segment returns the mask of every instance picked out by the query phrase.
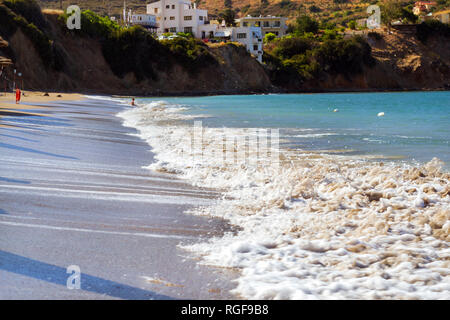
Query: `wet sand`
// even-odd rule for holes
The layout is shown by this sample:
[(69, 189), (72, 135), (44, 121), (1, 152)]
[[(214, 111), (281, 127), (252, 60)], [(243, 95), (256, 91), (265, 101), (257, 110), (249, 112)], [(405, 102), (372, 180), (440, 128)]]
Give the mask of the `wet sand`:
[[(221, 233), (230, 227), (221, 220), (186, 215), (182, 212), (194, 206), (214, 203), (217, 193), (192, 187), (168, 175), (153, 173), (143, 168), (151, 163), (152, 157), (149, 146), (133, 134), (135, 130), (121, 126), (121, 120), (115, 116), (123, 107), (107, 101), (95, 100), (71, 100), (47, 102), (29, 99), (30, 106), (18, 106), (0, 101), (0, 220), (0, 299), (223, 299), (236, 298), (227, 292), (234, 287), (233, 279), (237, 276), (231, 270), (212, 268), (200, 265), (186, 252), (178, 248), (178, 244), (190, 244)], [(66, 285), (69, 275), (66, 270), (69, 265), (78, 265), (81, 271), (81, 290), (69, 290)]]

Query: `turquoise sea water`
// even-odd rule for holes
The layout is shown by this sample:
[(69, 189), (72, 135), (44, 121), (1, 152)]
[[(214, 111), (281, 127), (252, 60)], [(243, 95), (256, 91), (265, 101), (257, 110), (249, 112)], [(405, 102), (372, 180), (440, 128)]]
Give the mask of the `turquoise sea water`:
[[(189, 107), (186, 113), (208, 115), (202, 119), (204, 127), (279, 128), (285, 147), (311, 150), (318, 150), (353, 155), (367, 155), (399, 161), (427, 162), (435, 156), (444, 161), (448, 170), (450, 166), (450, 91), (442, 92), (374, 93), (340, 94), (288, 94), (187, 97), (139, 99), (138, 104), (159, 100)], [(376, 116), (381, 112), (385, 112), (383, 117)], [(338, 108), (338, 112), (332, 111)]]

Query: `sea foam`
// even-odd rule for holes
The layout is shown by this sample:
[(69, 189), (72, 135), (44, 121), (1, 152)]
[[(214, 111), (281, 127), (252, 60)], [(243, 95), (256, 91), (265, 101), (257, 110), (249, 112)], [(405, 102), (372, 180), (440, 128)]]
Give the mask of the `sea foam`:
[[(221, 153), (203, 152), (207, 150), (222, 150), (221, 137), (225, 135), (237, 138), (251, 134), (251, 130), (240, 128), (202, 128), (202, 156), (199, 162), (192, 145), (195, 128), (190, 121), (203, 117), (183, 114), (186, 106), (169, 104), (163, 101), (156, 101), (144, 106), (126, 110), (118, 115), (124, 119), (124, 125), (136, 128), (153, 149), (157, 162), (147, 167), (152, 170), (175, 173), (197, 186), (218, 188), (224, 195), (215, 205), (190, 209), (192, 214), (220, 217), (239, 227), (239, 231), (204, 242), (182, 247), (201, 256), (204, 264), (241, 269), (234, 293), (247, 299), (450, 299), (450, 195), (449, 174), (441, 170), (442, 163), (436, 158), (421, 167), (395, 163), (370, 162), (352, 157), (308, 153), (300, 150), (281, 150), (279, 163), (273, 164), (269, 159), (258, 166), (248, 166), (244, 159), (235, 158), (236, 162), (223, 165), (218, 159)], [(240, 144), (234, 144), (234, 153), (248, 155), (253, 152), (251, 144), (246, 152), (239, 152)]]

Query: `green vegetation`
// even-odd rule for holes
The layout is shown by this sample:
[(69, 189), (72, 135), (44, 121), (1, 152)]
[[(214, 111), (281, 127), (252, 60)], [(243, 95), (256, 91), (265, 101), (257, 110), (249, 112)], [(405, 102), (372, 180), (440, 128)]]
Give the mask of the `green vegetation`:
[(314, 34), (318, 32), (319, 28), (319, 24), (317, 21), (306, 15), (303, 15), (296, 19), (296, 22), (292, 29), (292, 32), (298, 35), (302, 35), (306, 33), (312, 33)]
[(348, 27), (353, 30), (356, 30), (356, 25), (357, 27), (356, 21), (352, 20), (348, 23)]
[(3, 4), (9, 8), (18, 15), (19, 15), (26, 19), (29, 23), (33, 23), (37, 28), (44, 29), (48, 27), (48, 25), (44, 17), (38, 4), (35, 0), (3, 0)]
[[(80, 35), (87, 36), (97, 38), (107, 38), (116, 31), (119, 31), (123, 28), (115, 22), (111, 20), (107, 17), (103, 17), (89, 10), (81, 11), (81, 22), (82, 28), (79, 30), (73, 30), (69, 32), (74, 33)], [(58, 18), (65, 24), (68, 18), (68, 14), (64, 13)]]
[(166, 57), (159, 43), (147, 32), (141, 27), (136, 26), (131, 28), (114, 31), (102, 42), (102, 51), (106, 61), (108, 62), (112, 70), (117, 76), (122, 77), (130, 72), (134, 73), (138, 81), (148, 78), (156, 80), (156, 75), (151, 63), (155, 54), (160, 54), (160, 58)]
[(193, 34), (191, 33), (178, 32), (178, 33), (175, 34), (179, 36), (181, 37), (188, 38), (193, 38)]
[(192, 38), (186, 38), (181, 37), (170, 40), (165, 40), (161, 41), (161, 44), (170, 51), (173, 55), (177, 62), (184, 66), (189, 72), (194, 73), (203, 67), (217, 64), (216, 59), (211, 55), (207, 49), (207, 45), (200, 40)]
[[(156, 73), (154, 68), (163, 69), (167, 69), (175, 63), (182, 65), (187, 71), (193, 74), (206, 65), (210, 65), (216, 63), (215, 58), (211, 55), (202, 41), (193, 38), (191, 33), (178, 33), (176, 38), (169, 40), (158, 41), (152, 35), (140, 26), (136, 26), (129, 28), (125, 28), (120, 26), (106, 17), (102, 17), (88, 10), (82, 12), (81, 20), (82, 30), (67, 31), (101, 40), (103, 55), (116, 76), (123, 77), (128, 73), (133, 72), (139, 82), (147, 77), (156, 81)], [(64, 22), (68, 17), (64, 15), (60, 17)]]
[(414, 15), (410, 7), (404, 5), (406, 4), (395, 0), (386, 0), (381, 7), (381, 14), (382, 22), (386, 25), (390, 26), (390, 23), (395, 20), (399, 20), (405, 23), (416, 23), (418, 18), (416, 15)]
[(345, 40), (338, 37), (332, 39), (329, 35), (327, 39), (314, 39), (303, 37), (290, 37), (288, 36), (273, 42), (268, 46), (264, 56), (264, 60), (269, 66), (272, 71), (271, 76), (274, 83), (281, 85), (288, 83), (292, 79), (296, 79), (299, 81), (311, 80), (320, 78), (321, 74), (327, 73), (332, 74), (341, 74), (347, 77), (363, 72), (364, 65), (370, 67), (374, 65), (375, 61), (371, 54), (371, 48), (362, 37), (356, 37)]
[(234, 26), (235, 24), (235, 11), (234, 11), (230, 8), (228, 8), (219, 14), (220, 19), (225, 21), (226, 26)]
[[(6, 0), (0, 3), (0, 34), (7, 38), (11, 37), (19, 28), (32, 43), (43, 62), (46, 67), (50, 67), (60, 71), (64, 65), (64, 55), (58, 46), (54, 45), (50, 38), (39, 28), (35, 25), (37, 24), (42, 27), (46, 27), (46, 22), (37, 3), (33, 0)], [(30, 22), (25, 16), (36, 23)]]
[(269, 33), (271, 32), (267, 33), (266, 34), (264, 37), (264, 43), (268, 43), (273, 41), (278, 37), (273, 33)]

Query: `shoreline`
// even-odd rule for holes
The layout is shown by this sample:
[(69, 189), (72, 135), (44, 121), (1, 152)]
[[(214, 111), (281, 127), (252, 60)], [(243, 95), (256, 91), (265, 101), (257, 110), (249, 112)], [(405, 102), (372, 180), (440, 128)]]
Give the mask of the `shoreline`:
[(355, 89), (319, 90), (306, 90), (302, 91), (290, 90), (283, 90), (249, 91), (199, 91), (195, 92), (191, 91), (171, 92), (155, 92), (147, 94), (142, 94), (138, 92), (134, 95), (124, 94), (120, 94), (102, 93), (98, 94), (88, 93), (85, 95), (96, 95), (120, 97), (141, 97), (145, 98), (160, 97), (201, 97), (210, 96), (233, 95), (254, 95), (277, 94), (320, 94), (343, 93), (380, 93), (387, 92), (385, 93), (404, 92), (439, 92), (450, 91), (450, 88), (434, 88), (426, 89), (428, 88), (406, 89), (396, 89), (388, 88), (386, 89), (363, 89), (359, 90)]
[[(0, 234), (0, 275), (3, 284), (0, 293), (1, 299), (237, 299), (229, 291), (233, 286), (234, 272), (199, 265), (187, 252), (179, 248), (180, 243), (190, 244), (220, 235), (230, 228), (222, 219), (195, 217), (183, 213), (191, 207), (213, 203), (218, 194), (214, 191), (193, 187), (171, 175), (154, 173), (142, 168), (152, 162), (153, 156), (148, 145), (133, 134), (134, 130), (123, 126), (116, 114), (125, 108), (117, 103), (92, 99), (80, 100), (74, 99), (58, 102), (41, 100), (18, 105), (0, 102), (6, 108), (14, 107), (17, 112), (33, 107), (39, 108), (39, 114), (0, 116), (1, 148), (7, 151), (0, 154), (0, 226), (2, 230)], [(67, 276), (66, 268), (71, 265), (79, 265), (82, 275), (81, 290), (67, 290), (66, 285)]]
[[(241, 270), (237, 288), (231, 292), (247, 299), (435, 299), (448, 297), (448, 273), (439, 271), (446, 267), (448, 232), (448, 200), (448, 174), (441, 171), (440, 162), (435, 158), (420, 166), (405, 166), (376, 160), (372, 162), (355, 159), (325, 155), (300, 157), (298, 161), (290, 161), (298, 154), (285, 152), (285, 162), (281, 161), (282, 170), (268, 162), (263, 168), (246, 168), (235, 163), (225, 167), (218, 166), (215, 153), (204, 151), (201, 165), (197, 166), (194, 159), (177, 155), (190, 155), (189, 138), (195, 129), (189, 126), (170, 126), (171, 121), (194, 120), (188, 115), (183, 115), (183, 104), (173, 104), (169, 101), (155, 101), (145, 106), (132, 109), (122, 114), (127, 126), (138, 129), (141, 137), (153, 147), (158, 162), (149, 167), (155, 171), (174, 172), (185, 178), (193, 185), (222, 190), (221, 201), (214, 205), (189, 211), (193, 215), (225, 218), (238, 227), (240, 232), (205, 242), (184, 246), (209, 265)], [(204, 148), (219, 149), (223, 147), (216, 139), (223, 127), (218, 126), (204, 131), (202, 140)], [(244, 128), (232, 128), (230, 135), (241, 136), (246, 133)], [(430, 261), (424, 258), (429, 249), (436, 253)], [(416, 279), (433, 279), (430, 285)]]
[[(142, 94), (136, 91), (136, 94), (106, 93), (101, 91), (71, 92), (60, 91), (56, 92), (48, 92), (50, 96), (44, 96), (45, 91), (25, 91), (26, 95), (31, 93), (31, 96), (22, 97), (20, 105), (15, 105), (15, 93), (8, 92), (5, 98), (4, 92), (0, 92), (0, 103), (6, 103), (6, 105), (0, 105), (0, 108), (15, 108), (21, 105), (26, 105), (31, 108), (37, 107), (27, 103), (41, 103), (63, 101), (83, 100), (90, 96), (95, 96), (119, 98), (151, 98), (174, 97), (202, 97), (217, 96), (250, 95), (295, 94), (301, 95), (304, 94), (337, 94), (341, 93), (346, 94), (373, 93), (395, 93), (418, 92), (443, 92), (450, 91), (450, 88), (429, 89), (425, 88), (418, 88), (416, 89), (365, 89), (357, 90), (353, 89), (331, 90), (309, 90), (301, 91), (279, 90), (257, 91), (238, 91), (234, 92), (224, 91), (199, 91), (195, 92), (191, 91), (173, 92), (156, 92), (149, 94)], [(57, 95), (62, 95), (62, 97), (57, 97)]]

